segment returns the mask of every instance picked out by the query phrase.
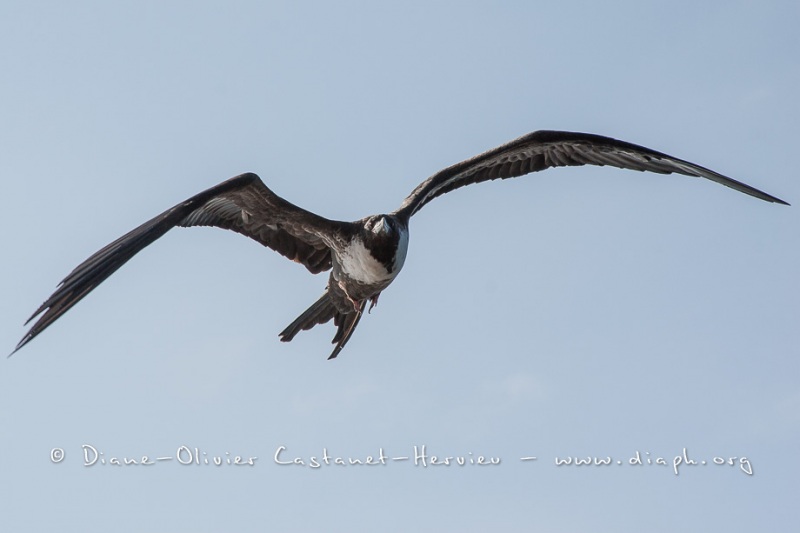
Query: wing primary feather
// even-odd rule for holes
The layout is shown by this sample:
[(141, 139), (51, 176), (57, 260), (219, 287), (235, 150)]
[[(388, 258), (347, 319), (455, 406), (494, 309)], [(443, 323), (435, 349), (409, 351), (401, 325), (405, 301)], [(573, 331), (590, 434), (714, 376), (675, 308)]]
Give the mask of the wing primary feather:
[(54, 292), (31, 316), (25, 324), (39, 317), (9, 356), (16, 352), (48, 327), (135, 255), (176, 226), (214, 226), (235, 231), (251, 238), (302, 264), (313, 274), (331, 268), (330, 249), (321, 235), (349, 230), (348, 223), (330, 221), (299, 208), (272, 193), (255, 174), (247, 173), (227, 180), (180, 203), (139, 226), (101, 249), (79, 265), (63, 279)]
[(600, 166), (607, 165), (619, 168), (663, 174), (675, 173), (708, 179), (765, 201), (787, 205), (787, 202), (753, 187), (696, 164), (632, 143), (598, 135), (573, 132), (541, 130), (531, 133), (442, 170), (418, 185), (393, 214), (407, 220), (434, 198), (463, 186), (499, 178), (514, 177), (559, 166), (595, 165)]
[(37, 309), (25, 323), (27, 326), (37, 315), (42, 315), (17, 345), (11, 355), (33, 339), (140, 251), (163, 235), (194, 209), (215, 195), (223, 193), (234, 188), (244, 186), (259, 178), (253, 174), (246, 174), (228, 180), (181, 203), (139, 226), (101, 249), (79, 265), (61, 281), (55, 292)]

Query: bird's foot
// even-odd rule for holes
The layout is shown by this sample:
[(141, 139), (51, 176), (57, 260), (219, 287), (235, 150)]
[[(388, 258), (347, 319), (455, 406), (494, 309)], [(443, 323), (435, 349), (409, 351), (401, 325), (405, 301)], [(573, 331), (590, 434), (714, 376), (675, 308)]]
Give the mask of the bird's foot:
[(368, 313), (371, 313), (372, 308), (376, 306), (378, 302), (378, 299), (380, 295), (380, 293), (378, 293), (370, 298), (370, 306), (368, 309)]

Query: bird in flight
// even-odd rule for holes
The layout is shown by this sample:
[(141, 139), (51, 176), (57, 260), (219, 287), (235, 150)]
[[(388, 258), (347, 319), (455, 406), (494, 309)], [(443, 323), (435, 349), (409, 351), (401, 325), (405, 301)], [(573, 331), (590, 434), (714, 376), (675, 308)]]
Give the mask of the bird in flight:
[(705, 178), (765, 201), (788, 205), (788, 203), (748, 185), (703, 167), (642, 146), (594, 134), (543, 130), (534, 132), (439, 171), (418, 185), (396, 210), (390, 213), (369, 216), (354, 222), (330, 220), (296, 206), (275, 194), (252, 172), (233, 177), (178, 204), (107, 245), (75, 268), (25, 323), (40, 317), (18, 344), (12, 354), (28, 343), (136, 254), (174, 227), (213, 226), (240, 233), (302, 265), (313, 274), (331, 270), (327, 286), (321, 297), (279, 334), (281, 341), (290, 342), (299, 332), (333, 320), (337, 329), (332, 341), (335, 346), (328, 359), (336, 358), (352, 335), (369, 302), (371, 309), (402, 268), (407, 253), (410, 218), (434, 198), (469, 184), (520, 176), (554, 167), (592, 165)]

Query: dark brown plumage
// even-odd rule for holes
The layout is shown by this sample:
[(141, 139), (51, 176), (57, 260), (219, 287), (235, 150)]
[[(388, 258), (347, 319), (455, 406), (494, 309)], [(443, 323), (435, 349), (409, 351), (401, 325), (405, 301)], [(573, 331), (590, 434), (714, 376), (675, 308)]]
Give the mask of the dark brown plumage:
[(552, 131), (537, 131), (444, 169), (420, 183), (394, 213), (370, 216), (355, 222), (333, 221), (304, 210), (277, 196), (255, 174), (249, 173), (232, 178), (194, 196), (141, 225), (91, 256), (68, 275), (49, 298), (34, 312), (28, 322), (41, 315), (14, 350), (18, 350), (38, 335), (138, 252), (174, 227), (212, 226), (231, 230), (251, 238), (316, 273), (331, 270), (326, 290), (317, 301), (280, 333), (281, 341), (290, 341), (298, 332), (333, 319), (337, 329), (333, 342), (335, 346), (330, 358), (336, 357), (350, 338), (364, 311), (367, 301), (374, 305), (380, 294), (394, 279), (402, 267), (408, 245), (408, 226), (410, 218), (432, 199), (463, 186), (490, 180), (510, 178), (558, 166), (608, 165), (620, 168), (664, 174), (674, 173), (705, 178), (765, 201), (789, 205), (778, 198), (701, 166), (634, 144), (592, 134)]

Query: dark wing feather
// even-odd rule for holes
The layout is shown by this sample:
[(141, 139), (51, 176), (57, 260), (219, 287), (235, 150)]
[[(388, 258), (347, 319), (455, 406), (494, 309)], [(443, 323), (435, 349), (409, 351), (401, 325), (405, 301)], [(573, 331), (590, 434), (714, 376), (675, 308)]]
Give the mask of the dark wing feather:
[(673, 173), (706, 178), (762, 200), (788, 205), (784, 201), (745, 184), (698, 165), (641, 146), (607, 137), (591, 134), (542, 130), (534, 132), (440, 171), (419, 185), (405, 200), (394, 214), (407, 220), (427, 203), (438, 196), (463, 186), (489, 180), (511, 178), (558, 166), (606, 165), (627, 169), (665, 174)]
[(56, 291), (35, 311), (26, 324), (41, 314), (38, 320), (16, 347), (15, 352), (34, 338), (136, 254), (175, 226), (213, 226), (232, 230), (251, 238), (289, 258), (304, 265), (311, 273), (317, 273), (331, 268), (330, 239), (340, 232), (348, 231), (351, 224), (328, 220), (295, 206), (279, 197), (266, 187), (257, 175), (248, 173), (230, 179), (192, 197), (150, 220), (98, 251), (77, 267), (60, 283)]
[[(329, 245), (323, 237), (344, 229), (349, 223), (328, 220), (296, 206), (273, 193), (255, 174), (243, 174), (216, 186), (221, 187), (230, 181), (241, 180), (241, 186), (221, 194), (213, 194), (214, 187), (198, 196), (205, 195), (203, 200), (185, 214), (176, 225), (184, 227), (199, 226), (213, 226), (231, 230), (249, 237), (278, 252), (289, 259), (302, 264), (313, 274), (331, 269), (331, 257)], [(195, 197), (181, 205), (191, 202)]]

